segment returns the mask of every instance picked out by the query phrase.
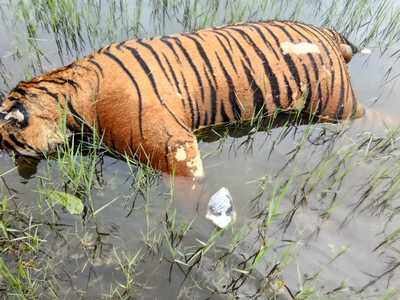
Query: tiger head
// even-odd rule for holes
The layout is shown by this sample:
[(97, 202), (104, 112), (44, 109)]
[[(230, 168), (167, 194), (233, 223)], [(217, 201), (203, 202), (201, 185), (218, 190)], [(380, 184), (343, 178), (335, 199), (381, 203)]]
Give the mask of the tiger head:
[(342, 55), (347, 64), (348, 63), (350, 62), (354, 55), (360, 52), (359, 48), (357, 47), (353, 44), (343, 35), (335, 30), (324, 28), (325, 33), (327, 33), (338, 45), (340, 49)]
[(34, 157), (41, 157), (45, 154), (54, 152), (58, 144), (63, 143), (64, 139), (60, 129), (60, 113), (54, 108), (55, 104), (45, 95), (38, 96), (21, 89), (16, 88), (3, 100), (0, 106), (0, 149), (15, 152), (20, 155)]

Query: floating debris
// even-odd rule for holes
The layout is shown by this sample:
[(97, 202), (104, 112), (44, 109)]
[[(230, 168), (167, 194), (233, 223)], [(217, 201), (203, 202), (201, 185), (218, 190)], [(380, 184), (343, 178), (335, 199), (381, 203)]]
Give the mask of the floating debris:
[(372, 54), (372, 51), (370, 49), (366, 48), (363, 49), (359, 52), (364, 55), (368, 55)]
[(236, 219), (236, 213), (234, 210), (232, 197), (228, 189), (223, 186), (219, 191), (212, 195), (208, 204), (208, 208), (207, 213), (205, 217), (209, 220), (213, 222), (214, 225), (222, 229), (226, 227), (233, 221)]

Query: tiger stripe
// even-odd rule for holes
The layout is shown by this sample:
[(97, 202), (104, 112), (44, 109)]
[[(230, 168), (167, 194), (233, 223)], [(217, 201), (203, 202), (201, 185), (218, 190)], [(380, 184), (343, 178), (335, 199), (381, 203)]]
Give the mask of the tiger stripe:
[(138, 84), (131, 72), (130, 72), (119, 58), (113, 54), (109, 52), (104, 52), (103, 54), (107, 56), (117, 64), (124, 72), (128, 77), (134, 86), (138, 96), (139, 116), (139, 131), (142, 138), (144, 137), (143, 130), (143, 118), (142, 120), (143, 104), (142, 94), (141, 92)]
[[(308, 87), (307, 94), (307, 98), (305, 103), (305, 107), (311, 111), (313, 111), (313, 110), (310, 106), (311, 104), (317, 102), (318, 104), (321, 96), (321, 91), (319, 83), (318, 85), (319, 77), (319, 73), (317, 64), (315, 59), (314, 56), (309, 53), (306, 55), (311, 65), (311, 69), (312, 69), (315, 81), (316, 82), (318, 86), (316, 91), (316, 95), (313, 94), (314, 87), (312, 87), (312, 83), (308, 69), (304, 63), (302, 63), (303, 70), (306, 77), (306, 79)], [(291, 42), (296, 42), (295, 38), (293, 37), (285, 27), (278, 24), (274, 24), (277, 25), (282, 30)], [(310, 43), (312, 43), (312, 41), (307, 38), (305, 40)]]
[[(340, 77), (341, 83), (340, 96), (339, 101), (336, 108), (336, 116), (334, 116), (338, 119), (342, 119), (345, 111), (346, 106), (345, 103), (346, 99), (345, 98), (345, 92), (348, 96), (348, 93), (347, 93), (350, 88), (350, 82), (344, 80), (344, 75), (346, 71), (344, 69), (344, 65), (339, 63), (340, 71)], [(329, 44), (334, 45), (332, 40), (327, 37), (325, 33), (324, 33), (319, 29), (313, 26), (310, 27), (314, 29), (314, 30), (320, 33), (321, 37), (324, 37)], [(337, 49), (334, 49), (334, 51), (338, 60), (344, 62), (343, 58)]]
[[(245, 50), (239, 41), (229, 32), (224, 31), (233, 42), (240, 52), (242, 57), (240, 61), (242, 68), (245, 73), (248, 80), (248, 84), (250, 88), (253, 87), (253, 106), (256, 110), (255, 116), (263, 107), (267, 111), (269, 111), (268, 104), (263, 101), (267, 98), (266, 97), (261, 90), (264, 90), (260, 88), (261, 84), (257, 80), (257, 74), (253, 65), (249, 58), (249, 54)], [(261, 93), (262, 97), (262, 100), (259, 99)], [(254, 91), (257, 91), (255, 96)], [(273, 109), (270, 110), (273, 111)]]
[[(343, 76), (344, 74), (343, 58), (341, 58), (341, 55), (336, 47), (334, 47), (334, 42), (323, 32), (314, 26), (308, 25), (309, 26), (299, 23), (299, 26), (303, 28), (309, 32), (313, 35), (324, 41), (325, 48), (328, 44), (332, 48), (331, 51), (327, 51), (330, 53), (329, 57), (332, 57), (332, 54), (334, 54), (334, 58), (331, 58), (337, 60), (332, 62), (332, 67), (336, 68), (332, 73), (334, 77), (331, 82), (331, 97), (334, 92), (335, 83), (337, 79), (335, 76), (339, 73), (340, 77), (340, 91), (337, 95), (340, 99), (335, 111), (337, 112), (342, 103), (344, 95), (343, 89), (346, 89), (347, 82), (344, 82)], [(328, 106), (329, 102), (327, 101), (322, 109), (322, 114), (324, 114), (326, 110), (329, 110)], [(336, 112), (335, 115), (336, 117), (338, 115)], [(339, 114), (341, 116), (343, 114)]]
[[(279, 55), (282, 56), (280, 60), (285, 62), (285, 66), (282, 65), (282, 67), (286, 67), (282, 72), (288, 81), (289, 85), (287, 89), (290, 89), (290, 91), (287, 91), (287, 96), (290, 94), (292, 97), (288, 97), (285, 102), (281, 100), (282, 109), (286, 109), (290, 107), (293, 101), (293, 97), (292, 99), (294, 93), (297, 97), (301, 97), (301, 83), (299, 74), (295, 65), (291, 57), (282, 53)], [(278, 50), (280, 47), (280, 40), (277, 35), (278, 34), (273, 32), (273, 28), (266, 27), (264, 23), (259, 25), (267, 32), (268, 36), (272, 37), (272, 40), (276, 43), (272, 46)]]
[[(307, 54), (308, 58), (310, 59), (317, 84), (318, 93), (317, 100), (317, 108), (310, 108), (311, 111), (315, 111), (317, 115), (321, 112), (321, 108), (322, 102), (324, 102), (328, 100), (327, 96), (324, 92), (322, 84), (323, 83), (319, 69), (319, 67), (324, 65), (324, 61), (321, 55), (316, 55), (318, 59), (318, 64), (312, 55), (311, 54)], [(309, 43), (312, 43), (313, 41), (303, 33), (291, 24), (290, 23), (286, 23), (289, 29), (295, 32), (303, 39)], [(329, 52), (325, 54), (329, 55)]]

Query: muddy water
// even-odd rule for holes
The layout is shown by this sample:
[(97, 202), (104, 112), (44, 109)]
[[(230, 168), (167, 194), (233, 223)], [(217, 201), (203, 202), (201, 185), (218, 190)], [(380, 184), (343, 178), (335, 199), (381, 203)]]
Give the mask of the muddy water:
[[(334, 170), (349, 148), (368, 132), (382, 135), (385, 131), (384, 123), (398, 126), (400, 86), (395, 77), (400, 70), (396, 57), (381, 56), (378, 48), (368, 57), (357, 56), (350, 64), (354, 88), (360, 100), (369, 110), (368, 117), (341, 125), (316, 125), (309, 139), (304, 139), (305, 133), (310, 127), (293, 128), (287, 136), (280, 139), (284, 129), (277, 128), (268, 133), (260, 132), (248, 137), (234, 138), (230, 137), (211, 143), (199, 143), (207, 176), (196, 196), (178, 194), (176, 200), (172, 202), (167, 179), (155, 180), (144, 197), (136, 192), (135, 180), (126, 163), (105, 156), (100, 183), (96, 183), (92, 196), (94, 209), (103, 208), (96, 216), (75, 217), (58, 208), (55, 216), (40, 199), (41, 182), (50, 177), (50, 185), (60, 187), (68, 178), (60, 178), (57, 171), (59, 167), (55, 161), (40, 162), (37, 173), (29, 179), (20, 177), (16, 169), (3, 177), (2, 194), (13, 193), (18, 204), (30, 209), (38, 223), (51, 223), (59, 226), (42, 226), (43, 250), (49, 255), (40, 258), (43, 262), (47, 261), (60, 286), (59, 295), (69, 298), (76, 295), (95, 298), (109, 294), (118, 282), (124, 282), (125, 278), (118, 265), (117, 255), (123, 260), (124, 255), (133, 255), (140, 250), (143, 257), (136, 268), (135, 283), (138, 296), (149, 299), (198, 298), (225, 298), (224, 293), (218, 296), (211, 291), (217, 288), (224, 291), (223, 278), (228, 281), (239, 274), (231, 268), (239, 268), (237, 263), (252, 255), (264, 243), (269, 250), (258, 264), (251, 278), (236, 291), (238, 295), (244, 297), (256, 294), (261, 282), (275, 264), (280, 263), (281, 279), (294, 293), (303, 287), (313, 287), (321, 298), (331, 295), (337, 299), (352, 297), (358, 300), (362, 294), (376, 299), (388, 288), (399, 288), (400, 276), (398, 271), (382, 278), (361, 294), (356, 293), (377, 276), (388, 270), (398, 255), (394, 247), (374, 250), (390, 232), (399, 227), (400, 221), (396, 215), (389, 219), (390, 210), (378, 208), (363, 211), (354, 209), (368, 180), (383, 164), (396, 164), (396, 157), (373, 161), (360, 160), (354, 154), (339, 168), (344, 174), (341, 184), (330, 182), (329, 170)], [(169, 234), (165, 227), (166, 214), (176, 213), (177, 225), (193, 222), (180, 247), (190, 253), (208, 239), (215, 229), (204, 218), (206, 202), (209, 196), (223, 186), (227, 187), (233, 196), (238, 217), (237, 223), (219, 238), (215, 246), (216, 253), (210, 251), (191, 272), (188, 277), (175, 264), (171, 269), (171, 260), (183, 260), (179, 253), (175, 256), (169, 251), (164, 239)], [(5, 65), (3, 69), (10, 87), (25, 76), (35, 58), (30, 52), (15, 59), (9, 55), (18, 47), (26, 45), (26, 36), (19, 41), (10, 29), (13, 22), (5, 19), (0, 27), (0, 56)], [(165, 25), (147, 25), (153, 21), (151, 4), (143, 4), (141, 21), (145, 30), (141, 35), (160, 33), (157, 28), (162, 27), (166, 33), (184, 30), (178, 18), (166, 17)], [(60, 59), (52, 35), (39, 28), (38, 45), (43, 48), (48, 61), (43, 60), (43, 68), (60, 65)], [(277, 214), (271, 224), (262, 227), (275, 188), (288, 180), (289, 184)], [(239, 247), (224, 261), (226, 270), (221, 272), (221, 261), (215, 258), (231, 245), (236, 237), (240, 240)], [(320, 177), (316, 176), (305, 184), (307, 176), (326, 159), (330, 160)], [(14, 164), (8, 155), (2, 153), (0, 159), (1, 172), (14, 168)], [(320, 143), (319, 134), (340, 132), (344, 128), (346, 132), (335, 139), (324, 136), (325, 143)], [(80, 53), (62, 54), (65, 61), (70, 60), (72, 56), (90, 52), (89, 46)], [(24, 32), (23, 21), (17, 19), (14, 29)], [(394, 208), (399, 205), (399, 198), (394, 196), (391, 204)], [(301, 148), (297, 156), (290, 160), (294, 150), (301, 144)], [(392, 67), (390, 81), (383, 75)], [(343, 291), (336, 293), (332, 292), (343, 284)], [(224, 19), (222, 12), (217, 13), (221, 24)], [(8, 86), (3, 83), (0, 88), (7, 92)], [(265, 191), (256, 199), (262, 185)], [(123, 33), (114, 40), (125, 38)], [(154, 18), (162, 21), (162, 14)], [(316, 181), (312, 190), (310, 181)]]

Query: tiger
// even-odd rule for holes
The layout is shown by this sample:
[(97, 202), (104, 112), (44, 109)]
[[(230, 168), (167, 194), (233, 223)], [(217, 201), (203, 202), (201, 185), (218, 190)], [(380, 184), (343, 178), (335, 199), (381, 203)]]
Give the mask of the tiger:
[(206, 28), (194, 32), (131, 40), (111, 44), (68, 65), (27, 81), (21, 81), (0, 104), (0, 148), (25, 156), (40, 157), (55, 152), (58, 146), (65, 142), (60, 123), (65, 113), (68, 133), (72, 135), (81, 131), (84, 126), (99, 133), (105, 145), (117, 153), (135, 158), (165, 173), (183, 177), (202, 178), (205, 174), (196, 136), (199, 129), (222, 124), (242, 122), (259, 115), (270, 116), (277, 113), (297, 111), (301, 107), (305, 113), (316, 117), (319, 122), (333, 122), (364, 116), (365, 109), (356, 99), (351, 83), (347, 64), (360, 50), (341, 34), (334, 30), (294, 21), (268, 20)]

